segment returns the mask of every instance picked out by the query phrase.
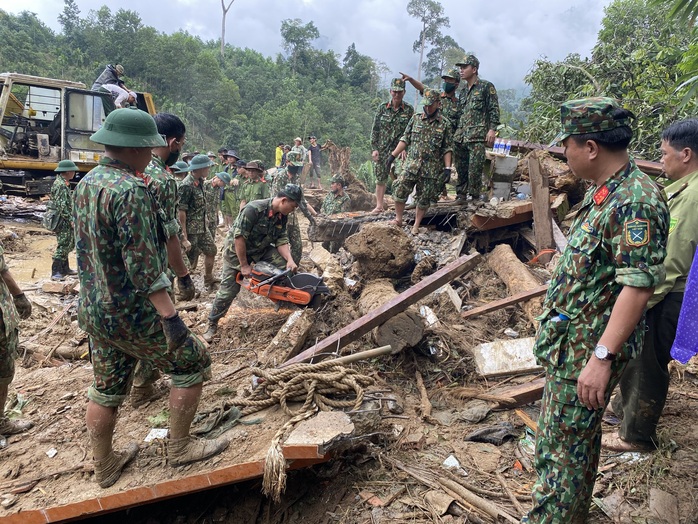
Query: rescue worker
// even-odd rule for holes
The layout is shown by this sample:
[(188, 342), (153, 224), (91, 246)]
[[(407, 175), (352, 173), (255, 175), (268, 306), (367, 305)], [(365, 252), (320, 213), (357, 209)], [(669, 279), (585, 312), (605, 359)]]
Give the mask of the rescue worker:
[(244, 166), (246, 179), (239, 187), (240, 211), (248, 203), (255, 200), (265, 199), (270, 197), (270, 187), (262, 177), (264, 172), (264, 166), (260, 160), (254, 160), (249, 162)]
[(204, 190), (206, 202), (206, 214), (208, 219), (208, 226), (211, 236), (215, 244), (215, 239), (218, 227), (218, 211), (220, 203), (220, 191), (229, 185), (231, 179), (229, 174), (224, 172), (220, 172), (215, 174), (213, 178), (204, 182)]
[(226, 238), (223, 250), (223, 265), (222, 280), (208, 317), (208, 328), (203, 338), (208, 342), (212, 341), (218, 329), (218, 322), (227, 312), (240, 289), (240, 285), (236, 280), (239, 272), (245, 278), (250, 276), (251, 264), (262, 261), (269, 262), (280, 268), (296, 270), (298, 266), (292, 257), (287, 232), (287, 217), (300, 203), (302, 199), (301, 187), (294, 184), (289, 184), (273, 198), (249, 202), (241, 211)]
[(78, 168), (75, 163), (70, 160), (61, 160), (55, 170), (57, 174), (50, 191), (50, 200), (48, 205), (58, 217), (54, 231), (57, 238), (57, 246), (53, 255), (51, 280), (60, 280), (67, 276), (77, 275), (77, 272), (69, 267), (68, 256), (75, 248), (72, 219), (74, 203), (73, 198), (73, 192), (70, 188), (70, 182), (76, 175)]
[(74, 219), (80, 283), (78, 324), (89, 335), (94, 378), (87, 395), (86, 428), (90, 440), (96, 481), (103, 489), (112, 485), (120, 478), (123, 469), (137, 454), (139, 447), (134, 441), (122, 452), (114, 452), (112, 444), (118, 408), (127, 395), (134, 367), (139, 360), (149, 361), (172, 378), (172, 386), (169, 399), (170, 427), (166, 444), (168, 462), (172, 467), (202, 460), (221, 452), (228, 446), (228, 439), (199, 440), (190, 436), (189, 430), (200, 399), (203, 381), (211, 377), (211, 361), (205, 346), (188, 329), (179, 316), (167, 292), (171, 284), (166, 275), (167, 257), (163, 224), (157, 201), (146, 185), (143, 173), (152, 157), (150, 148), (166, 146), (153, 118), (141, 110), (117, 109), (107, 117), (102, 127), (90, 137), (93, 142), (105, 145), (105, 157), (77, 185)]
[[(348, 194), (344, 192), (345, 181), (341, 175), (335, 174), (331, 180), (329, 193), (326, 195), (321, 208), (322, 215), (329, 215), (351, 211), (351, 200)], [(343, 242), (333, 241), (326, 241), (322, 243), (323, 247), (332, 253), (336, 253)]]

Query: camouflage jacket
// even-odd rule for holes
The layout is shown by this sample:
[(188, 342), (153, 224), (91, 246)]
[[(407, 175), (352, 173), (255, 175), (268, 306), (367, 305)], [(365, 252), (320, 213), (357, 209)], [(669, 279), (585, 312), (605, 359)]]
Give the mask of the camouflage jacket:
[(103, 338), (119, 338), (152, 334), (162, 329), (158, 313), (148, 298), (153, 293), (171, 286), (166, 274), (167, 259), (164, 228), (158, 213), (158, 204), (143, 180), (127, 166), (106, 157), (78, 183), (75, 193), (74, 225), (80, 289), (78, 312), (79, 326), (88, 333)]
[(459, 119), (454, 139), (457, 143), (476, 142), (481, 142), (485, 140), (486, 135), (489, 130), (496, 130), (500, 123), (500, 111), (496, 89), (492, 83), (483, 79), (478, 79), (472, 86), (468, 87), (467, 83), (461, 92), (459, 100)]
[(326, 195), (321, 208), (321, 212), (326, 215), (328, 215), (350, 211), (351, 205), (351, 200), (349, 195), (345, 194), (341, 196), (338, 196), (331, 192)]
[(188, 174), (181, 183), (180, 188), (180, 197), (178, 209), (186, 212), (186, 230), (187, 234), (201, 234), (206, 232), (207, 224), (206, 204), (203, 185), (203, 180), (195, 180), (191, 174)]
[(169, 171), (163, 160), (157, 156), (153, 156), (144, 173), (144, 179), (148, 188), (154, 195), (159, 205), (159, 213), (164, 226), (167, 238), (177, 235), (180, 230), (180, 226), (177, 215), (178, 197), (178, 189), (179, 185), (177, 180)]
[(218, 212), (221, 200), (221, 188), (214, 187), (211, 180), (206, 180), (204, 183), (204, 194), (206, 205), (206, 216), (209, 223), (209, 227), (218, 227)]
[(387, 104), (383, 103), (378, 107), (373, 123), (371, 134), (371, 146), (372, 150), (377, 150), (383, 156), (387, 156), (397, 145), (410, 119), (414, 113), (414, 108), (409, 104), (405, 102), (396, 110), (393, 110), (390, 101)]
[(240, 201), (244, 201), (247, 203), (251, 202), (255, 200), (261, 200), (271, 197), (269, 185), (263, 180), (253, 181), (247, 180), (241, 183), (241, 187), (238, 195)]
[(444, 93), (441, 97), (441, 105), (440, 110), (441, 114), (448, 118), (452, 125), (452, 131), (454, 134), (457, 128), (460, 117), (460, 111), (458, 98), (450, 98)]
[(274, 214), (272, 210), (272, 198), (262, 200), (257, 200), (250, 202), (241, 210), (228, 234), (226, 241), (226, 247), (234, 251), (234, 238), (244, 237), (246, 244), (248, 259), (260, 256), (271, 246), (277, 247), (289, 243), (286, 226), (287, 222), (287, 217), (280, 213)]
[[(554, 271), (544, 304), (544, 309), (534, 351), (538, 360), (548, 373), (567, 378), (576, 379), (590, 357), (607, 324), (619, 293), (624, 286), (647, 288), (660, 284), (665, 278), (664, 262), (669, 225), (668, 209), (663, 195), (651, 179), (640, 171), (631, 159), (628, 165), (614, 175), (603, 186), (590, 188), (571, 228), (568, 243)], [(620, 351), (619, 359), (633, 359), (642, 346), (645, 326), (643, 318)]]
[(407, 143), (407, 156), (403, 166), (404, 170), (426, 178), (434, 179), (442, 177), (445, 165), (443, 157), (447, 153), (452, 152), (452, 126), (450, 121), (439, 112), (434, 118), (429, 118), (422, 112), (413, 116), (410, 120), (400, 141)]
[[(4, 323), (5, 331), (5, 335), (9, 337), (12, 333), (19, 325), (20, 318), (14, 304), (14, 300), (6, 284), (2, 278), (0, 278), (0, 310), (2, 313), (2, 319)], [(4, 247), (0, 242), (0, 274), (8, 270), (4, 257)]]
[(58, 175), (55, 180), (51, 188), (50, 195), (50, 204), (59, 216), (65, 223), (70, 224), (72, 220), (73, 210), (73, 193), (70, 188), (69, 185), (62, 176)]
[(291, 183), (291, 176), (286, 168), (278, 168), (274, 174), (271, 183), (270, 196), (276, 196), (280, 190), (281, 190), (289, 183)]

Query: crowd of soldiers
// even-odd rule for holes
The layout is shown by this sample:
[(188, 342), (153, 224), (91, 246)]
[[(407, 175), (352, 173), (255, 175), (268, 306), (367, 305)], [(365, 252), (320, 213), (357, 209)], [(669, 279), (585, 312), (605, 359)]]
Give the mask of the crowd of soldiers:
[[(77, 169), (71, 162), (60, 162), (52, 192), (50, 224), (59, 239), (52, 273), (68, 275), (67, 252), (76, 247), (80, 285), (78, 323), (88, 333), (94, 373), (86, 416), (97, 481), (102, 488), (112, 485), (139, 450), (135, 443), (118, 453), (111, 448), (117, 409), (130, 395), (134, 406), (156, 395), (153, 385), (160, 371), (171, 375), (168, 461), (175, 466), (205, 459), (228, 447), (226, 437), (203, 441), (190, 436), (190, 428), (211, 363), (206, 346), (180, 319), (169, 292), (175, 278), (180, 295), (187, 300), (196, 295), (190, 272), (203, 253), (206, 285), (219, 284), (203, 339), (211, 341), (240, 288), (239, 277), (249, 277), (253, 264), (262, 261), (294, 271), (302, 254), (296, 209), (313, 216), (316, 212), (306, 202), (298, 179), (303, 162), (302, 141), (287, 152), (285, 163), (269, 174), (260, 161), (243, 162), (232, 149), (218, 151), (225, 168), (217, 167), (214, 154), (192, 156), (190, 163), (177, 164), (185, 139), (185, 126), (177, 116), (116, 108), (90, 139), (105, 146), (105, 158), (78, 183), (72, 199), (67, 185)], [(668, 366), (690, 268), (698, 243), (698, 217), (693, 211), (698, 200), (698, 118), (675, 122), (661, 136), (662, 163), (670, 183), (663, 191), (639, 169), (628, 151), (634, 115), (612, 98), (598, 97), (565, 102), (561, 108), (561, 131), (554, 141), (561, 143), (573, 174), (591, 184), (570, 228), (567, 246), (553, 273), (543, 307), (533, 353), (547, 374), (537, 431), (533, 506), (522, 522), (584, 522), (588, 512), (602, 445), (617, 451), (656, 449), (656, 427), (668, 393)], [(481, 195), (484, 147), (493, 141), (499, 120), (496, 89), (478, 76), (478, 59), (468, 56), (444, 77), (444, 92), (428, 88), (406, 75), (391, 82), (391, 101), (378, 108), (371, 138), (378, 182), (376, 214), (383, 212), (385, 183), (397, 158), (403, 159), (394, 190), (397, 225), (401, 222), (407, 196), (416, 189), (417, 221), (443, 191), (454, 161), (458, 170), (457, 199), (466, 202)], [(31, 314), (31, 306), (6, 267), (1, 248), (0, 407), (13, 377), (18, 322)], [(341, 176), (334, 176), (320, 212), (330, 214), (347, 210), (350, 204)], [(219, 205), (229, 228), (223, 245), (221, 281), (212, 275)], [(617, 384), (621, 385), (611, 407), (624, 419), (619, 432), (601, 436), (601, 420)], [(424, 111), (418, 115), (403, 101), (405, 80), (424, 93)], [(25, 431), (31, 424), (1, 416), (0, 435)], [(467, 81), (458, 99), (454, 94), (460, 79)]]

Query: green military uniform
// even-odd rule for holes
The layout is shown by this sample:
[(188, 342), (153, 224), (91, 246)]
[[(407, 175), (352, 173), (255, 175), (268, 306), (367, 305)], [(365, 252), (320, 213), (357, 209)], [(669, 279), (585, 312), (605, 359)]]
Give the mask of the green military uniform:
[[(417, 207), (424, 209), (428, 208), (432, 202), (437, 201), (442, 189), (444, 166), (444, 155), (452, 152), (452, 124), (444, 115), (437, 111), (435, 115), (430, 117), (423, 113), (413, 115), (408, 124), (400, 140), (407, 145), (407, 155), (402, 172), (396, 182), (393, 192), (395, 201), (404, 203), (416, 185), (416, 201)], [(426, 89), (425, 97), (430, 105), (440, 99), (440, 91)]]
[(56, 178), (51, 188), (50, 197), (50, 201), (51, 205), (55, 210), (59, 217), (58, 225), (54, 231), (57, 237), (57, 246), (52, 259), (64, 261), (68, 259), (68, 255), (75, 247), (72, 219), (73, 209), (73, 194), (68, 183), (60, 174)]
[[(486, 134), (491, 130), (496, 130), (500, 123), (500, 111), (496, 89), (492, 83), (478, 77), (472, 86), (465, 85), (461, 92), (459, 103), (459, 119), (454, 136), (455, 154), (455, 162), (458, 174), (457, 193), (461, 198), (469, 194), (474, 198), (479, 198), (482, 187), (482, 178), (485, 162), (485, 144)], [(472, 65), (479, 68), (479, 61), (473, 56), (469, 54), (460, 65)]]
[[(378, 151), (379, 157), (375, 166), (376, 182), (380, 185), (386, 185), (389, 175), (386, 165), (389, 156), (398, 144), (414, 112), (414, 107), (404, 101), (396, 110), (392, 108), (391, 102), (381, 103), (376, 112), (371, 130), (371, 151)], [(391, 90), (396, 91), (404, 90), (404, 81), (400, 79), (394, 79), (391, 85)]]
[(208, 227), (208, 223), (211, 219), (207, 215), (203, 180), (197, 180), (189, 173), (180, 186), (180, 196), (178, 209), (186, 212), (186, 228), (187, 238), (191, 245), (187, 257), (192, 265), (201, 253), (207, 256), (215, 256), (217, 249)]
[[(606, 327), (617, 298), (624, 286), (650, 289), (664, 280), (664, 261), (668, 221), (667, 207), (654, 182), (631, 160), (601, 186), (590, 188), (571, 227), (567, 246), (553, 274), (546, 298), (534, 349), (537, 360), (547, 374), (536, 438), (535, 466), (539, 477), (533, 488), (533, 506), (523, 523), (586, 523), (600, 453), (602, 409), (588, 409), (577, 397), (577, 382), (595, 347)], [(613, 99), (598, 98), (565, 102), (561, 108), (564, 136), (604, 131), (628, 125), (625, 119), (614, 120), (612, 112), (617, 106)], [(606, 403), (629, 360), (635, 357), (641, 347), (645, 326), (643, 318), (610, 364), (611, 374), (606, 392)]]
[(149, 190), (153, 193), (159, 206), (158, 213), (165, 229), (165, 233), (167, 238), (177, 235), (180, 231), (180, 227), (177, 214), (178, 196), (178, 186), (177, 181), (174, 176), (170, 174), (167, 167), (162, 159), (157, 156), (153, 156), (144, 173), (144, 179)]
[(287, 234), (287, 217), (279, 213), (273, 213), (272, 206), (273, 197), (265, 200), (257, 200), (248, 203), (239, 214), (233, 226), (228, 232), (223, 249), (223, 267), (221, 283), (209, 315), (209, 322), (216, 322), (225, 315), (240, 289), (240, 285), (235, 281), (240, 269), (240, 263), (235, 248), (235, 238), (240, 237), (245, 239), (248, 264), (263, 261), (269, 262), (282, 269), (286, 266), (286, 262), (276, 248), (289, 242)]
[(674, 341), (688, 276), (698, 243), (698, 172), (694, 172), (668, 185), (664, 190), (668, 203), (670, 217), (665, 266), (667, 279), (656, 287), (654, 293), (648, 302), (647, 327), (644, 345), (639, 357), (630, 361), (620, 381), (620, 395), (616, 395), (613, 404), (614, 410), (622, 419), (619, 435), (625, 441), (655, 447), (657, 442), (656, 428), (665, 403), (669, 385), (668, 365), (672, 358), (670, 352)]
[[(4, 280), (0, 277), (0, 385), (5, 386), (11, 383), (14, 377), (16, 352), (18, 343), (18, 329), (20, 318), (16, 308), (14, 304), (14, 300)], [(8, 270), (4, 257), (4, 248), (0, 242), (0, 274)], [(0, 406), (0, 420), (4, 414), (4, 406)]]
[[(299, 210), (295, 210), (288, 214), (287, 229), (287, 233), (292, 257), (296, 264), (300, 263), (302, 256), (302, 238), (300, 229), (300, 225), (297, 214)], [(282, 169), (277, 169), (271, 182), (271, 196), (274, 197), (290, 183), (294, 183), (292, 175), (286, 167)], [(306, 208), (305, 214), (308, 215), (307, 208), (307, 202), (303, 196), (303, 205), (298, 207), (302, 210)]]
[(239, 196), (240, 184), (236, 185), (232, 185), (232, 179), (235, 179), (242, 183), (235, 167), (226, 166), (225, 170), (231, 177), (231, 184), (226, 185), (223, 192), (223, 197), (221, 203), (221, 211), (223, 215), (235, 218), (239, 212), (240, 200)]
[(80, 282), (81, 286), (78, 313), (79, 326), (90, 335), (94, 382), (88, 392), (88, 397), (101, 406), (114, 407), (120, 405), (128, 393), (133, 369), (138, 360), (145, 360), (172, 376), (174, 387), (189, 387), (201, 382), (210, 375), (210, 359), (203, 345), (194, 337), (189, 337), (184, 345), (173, 351), (169, 351), (157, 311), (147, 297), (155, 292), (171, 286), (166, 274), (167, 260), (165, 245), (165, 229), (156, 199), (141, 178), (126, 165), (104, 157), (100, 162), (77, 186), (74, 218)]
[(264, 180), (251, 181), (253, 180), (248, 180), (241, 184), (241, 188), (239, 194), (239, 201), (248, 203), (255, 200), (261, 200), (269, 198), (271, 197), (269, 185)]
[(218, 212), (220, 205), (220, 188), (212, 186), (212, 181), (215, 176), (204, 182), (204, 194), (206, 205), (206, 215), (208, 219), (208, 227), (212, 240), (215, 242), (218, 224)]
[(324, 200), (321, 209), (322, 214), (327, 215), (351, 211), (351, 200), (348, 194), (344, 194), (339, 196), (329, 191)]

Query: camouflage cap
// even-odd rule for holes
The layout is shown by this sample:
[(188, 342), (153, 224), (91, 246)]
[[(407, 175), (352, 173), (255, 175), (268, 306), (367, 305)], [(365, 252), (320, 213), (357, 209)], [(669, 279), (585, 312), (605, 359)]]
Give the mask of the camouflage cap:
[(460, 74), (459, 70), (455, 68), (451, 68), (445, 73), (440, 77), (443, 79), (455, 79), (458, 83), (460, 80)]
[(622, 108), (618, 100), (607, 97), (593, 97), (582, 99), (570, 100), (563, 103), (560, 108), (562, 129), (552, 141), (551, 145), (561, 142), (570, 136), (606, 131), (629, 125), (629, 118), (613, 118), (613, 111)]
[(184, 152), (181, 154), (181, 158), (183, 159), (192, 158), (195, 156), (193, 153), (189, 152)]
[(292, 184), (288, 183), (283, 189), (279, 191), (278, 195), (289, 199), (295, 202), (300, 205), (303, 199), (303, 195), (302, 190), (300, 186), (296, 184)]
[(294, 166), (303, 166), (303, 164), (301, 156), (301, 152), (296, 150), (292, 150), (287, 153), (287, 154), (286, 158), (289, 163)]
[(424, 105), (430, 105), (440, 100), (442, 92), (436, 89), (426, 88), (423, 93), (423, 99)]
[(76, 164), (70, 160), (61, 160), (54, 171), (57, 172), (63, 172), (78, 171), (78, 168)]
[(208, 151), (207, 154), (208, 157), (212, 157), (215, 158), (218, 156), (212, 151)]
[(245, 165), (245, 169), (248, 170), (254, 170), (262, 171), (266, 170), (261, 160), (252, 160)]
[(202, 154), (198, 154), (192, 158), (189, 165), (187, 169), (182, 171), (192, 172), (196, 170), (201, 169), (207, 168), (215, 165), (208, 156)]
[(162, 136), (158, 132), (157, 126), (152, 116), (142, 110), (127, 108), (121, 108), (113, 111), (107, 116), (102, 127), (89, 137), (93, 142), (105, 145), (119, 147), (132, 147), (141, 148), (164, 147), (166, 143)]
[(345, 182), (344, 178), (340, 175), (338, 174), (334, 174), (331, 179), (331, 183), (337, 183), (341, 185), (341, 186), (345, 186)]
[(405, 82), (403, 79), (399, 78), (393, 78), (391, 82), (391, 86), (389, 90), (397, 92), (404, 91), (405, 89)]
[(467, 65), (471, 65), (476, 68), (479, 68), (480, 63), (476, 56), (472, 54), (469, 54), (464, 56), (463, 60), (455, 64), (458, 67), (466, 67)]
[(225, 172), (220, 172), (215, 174), (215, 177), (219, 178), (225, 185), (229, 185), (231, 180), (231, 178), (229, 174)]

